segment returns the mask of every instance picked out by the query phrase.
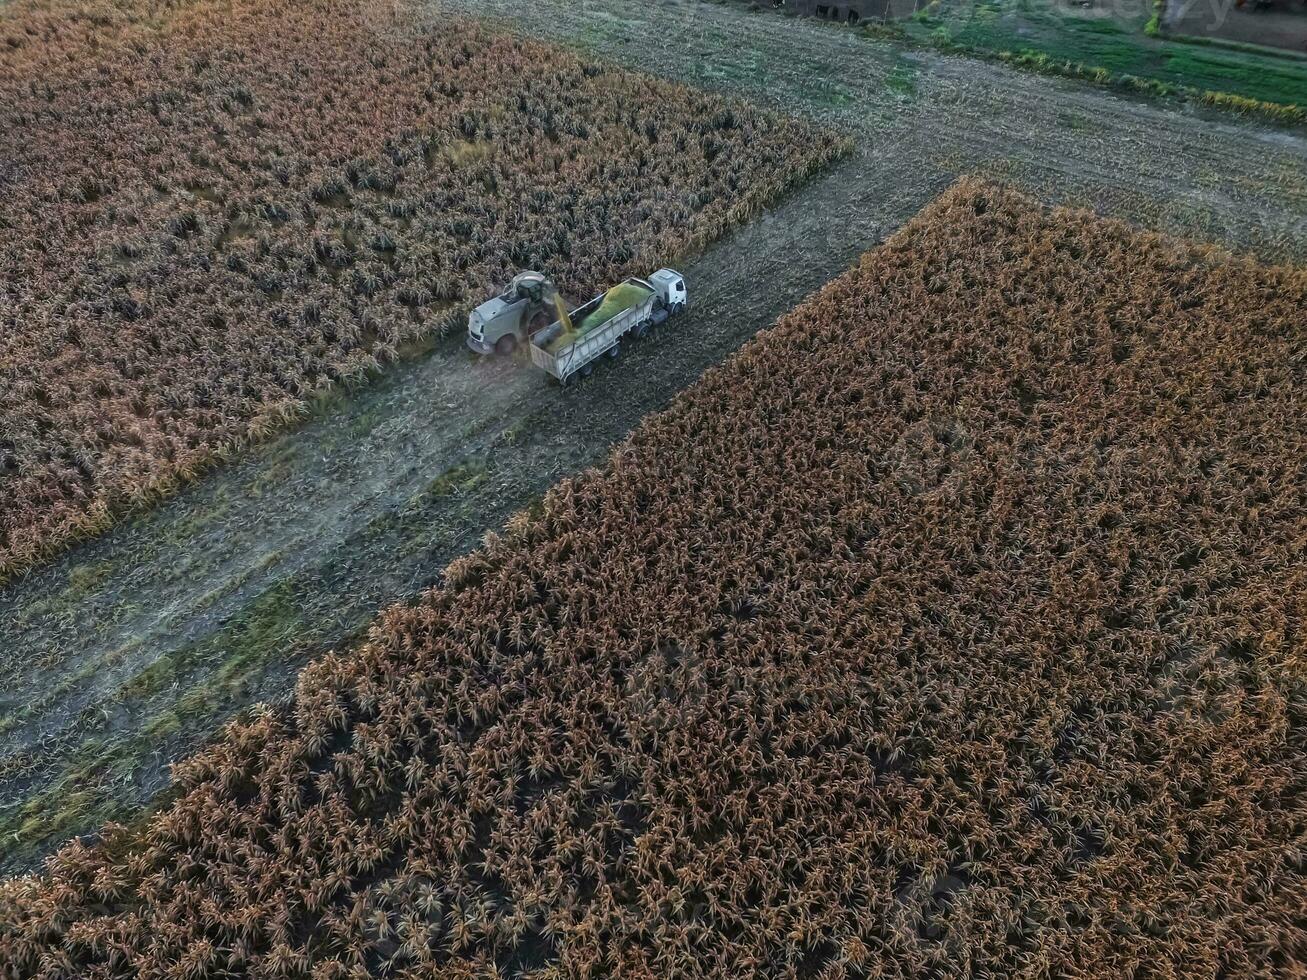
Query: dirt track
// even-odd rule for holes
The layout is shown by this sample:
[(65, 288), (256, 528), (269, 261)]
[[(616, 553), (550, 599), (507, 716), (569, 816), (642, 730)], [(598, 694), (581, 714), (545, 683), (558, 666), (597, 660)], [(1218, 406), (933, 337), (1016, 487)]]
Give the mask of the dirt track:
[(190, 749), (245, 704), (280, 696), (304, 658), (356, 635), (380, 605), (412, 595), (437, 579), (441, 567), (562, 476), (597, 461), (634, 423), (897, 227), (962, 172), (1002, 177), (1050, 201), (1088, 204), (1105, 213), (1280, 259), (1307, 257), (1307, 137), (1212, 115), (1130, 101), (1106, 92), (962, 59), (904, 51), (829, 26), (694, 2), (444, 0), (430, 15), (465, 9), (504, 17), (508, 26), (564, 40), (626, 64), (819, 116), (859, 138), (856, 156), (685, 267), (696, 301), (692, 313), (574, 390), (558, 391), (521, 363), (478, 362), (453, 338), (188, 491), (0, 592), (0, 868), (17, 871), (70, 834), (92, 831), (105, 815), (127, 815), (165, 785), (167, 760)]

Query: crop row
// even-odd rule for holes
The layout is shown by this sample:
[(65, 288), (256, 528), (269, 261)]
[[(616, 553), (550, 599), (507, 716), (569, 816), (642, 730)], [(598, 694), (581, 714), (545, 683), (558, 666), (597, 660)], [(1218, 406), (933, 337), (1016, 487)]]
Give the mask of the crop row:
[(401, 35), (369, 5), (317, 0), (162, 5), (145, 24), (106, 3), (53, 14), (44, 5), (17, 0), (0, 23), (0, 359), (0, 578), (106, 523), (292, 416), (325, 387), (360, 378), (423, 338), (456, 324), (461, 312), (526, 267), (547, 270), (572, 295), (588, 294), (624, 274), (649, 270), (703, 246), (843, 150), (837, 137), (774, 114), (584, 60), (563, 50), (495, 34), (467, 22), (443, 22)]
[(1046, 212), (996, 187), (966, 182), (638, 429), (603, 467), (566, 482), (448, 571), (445, 585), (381, 616), (361, 650), (329, 657), (303, 672), (291, 708), (263, 711), (175, 770), (181, 798), (140, 830), (109, 829), (97, 845), (70, 844), (38, 877), (10, 882), (0, 893), (0, 966), (12, 977), (471, 977), (811, 976), (1289, 976), (1307, 961), (1307, 758), (1304, 754), (1302, 543), (1307, 527), (1301, 312), (1307, 305), (1307, 273), (1244, 262), (1069, 211)]

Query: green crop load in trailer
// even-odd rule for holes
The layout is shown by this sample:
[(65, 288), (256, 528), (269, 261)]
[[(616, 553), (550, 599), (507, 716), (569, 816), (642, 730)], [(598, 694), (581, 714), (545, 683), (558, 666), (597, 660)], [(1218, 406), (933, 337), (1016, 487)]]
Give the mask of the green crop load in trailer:
[(548, 347), (550, 352), (554, 352), (608, 322), (621, 313), (641, 304), (652, 294), (653, 290), (637, 283), (626, 281), (607, 290), (598, 306), (591, 311), (573, 319), (573, 330), (561, 332)]

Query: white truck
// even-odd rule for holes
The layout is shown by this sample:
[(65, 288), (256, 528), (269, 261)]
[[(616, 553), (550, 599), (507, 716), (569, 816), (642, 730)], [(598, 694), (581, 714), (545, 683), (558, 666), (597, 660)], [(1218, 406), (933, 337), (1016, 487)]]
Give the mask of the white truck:
[(528, 343), (532, 362), (565, 385), (578, 376), (589, 375), (600, 356), (618, 357), (621, 341), (628, 336), (637, 338), (686, 308), (689, 296), (683, 275), (666, 267), (645, 278), (631, 277), (568, 313), (553, 283), (538, 273), (523, 273), (515, 278), (507, 291), (479, 305), (469, 316), (468, 345), (480, 354), (510, 353), (522, 342)]

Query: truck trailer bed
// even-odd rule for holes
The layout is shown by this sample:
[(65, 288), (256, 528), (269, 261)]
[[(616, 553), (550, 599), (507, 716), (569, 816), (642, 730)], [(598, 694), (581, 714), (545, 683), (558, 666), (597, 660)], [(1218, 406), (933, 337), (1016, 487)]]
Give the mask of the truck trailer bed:
[(573, 339), (560, 343), (565, 338), (566, 326), (560, 321), (555, 321), (531, 337), (530, 352), (533, 363), (564, 384), (604, 354), (612, 352), (623, 336), (634, 330), (638, 332), (667, 318), (666, 309), (655, 309), (659, 295), (652, 286), (642, 280), (632, 278), (607, 293), (595, 298), (570, 314), (574, 323), (578, 323), (601, 312), (606, 298), (617, 293), (618, 303), (625, 303), (625, 297), (634, 297), (633, 290), (637, 288), (644, 294), (638, 301), (603, 319), (597, 325), (576, 333)]

